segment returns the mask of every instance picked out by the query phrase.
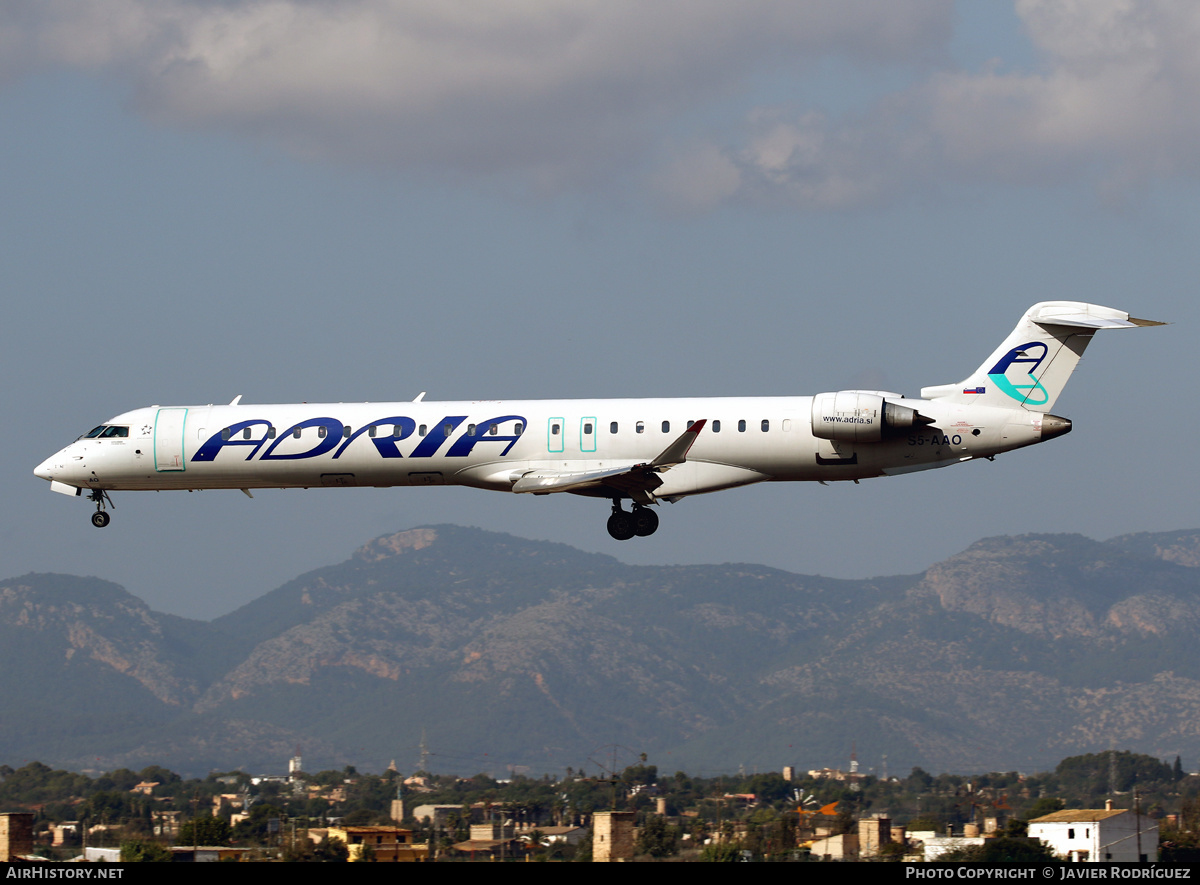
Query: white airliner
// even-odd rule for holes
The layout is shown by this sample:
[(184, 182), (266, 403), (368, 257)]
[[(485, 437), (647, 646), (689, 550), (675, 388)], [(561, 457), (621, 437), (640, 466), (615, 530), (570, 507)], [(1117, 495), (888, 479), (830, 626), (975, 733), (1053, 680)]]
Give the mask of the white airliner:
[(34, 472), (59, 493), (88, 496), (97, 506), (91, 520), (97, 528), (109, 524), (110, 490), (241, 489), (373, 486), (377, 487), (458, 485), (533, 495), (567, 492), (612, 500), (607, 531), (618, 540), (653, 534), (659, 523), (651, 504), (768, 481), (848, 481), (920, 471), (993, 456), (1068, 433), (1071, 421), (1048, 414), (1096, 330), (1161, 325), (1109, 308), (1078, 302), (1044, 302), (1029, 309), (1015, 329), (974, 373), (958, 384), (923, 388), (920, 400), (878, 390), (848, 390), (796, 397), (424, 402), (422, 397), (399, 403), (242, 405), (240, 396), (228, 405), (149, 407), (124, 413), (97, 427), (39, 465)]

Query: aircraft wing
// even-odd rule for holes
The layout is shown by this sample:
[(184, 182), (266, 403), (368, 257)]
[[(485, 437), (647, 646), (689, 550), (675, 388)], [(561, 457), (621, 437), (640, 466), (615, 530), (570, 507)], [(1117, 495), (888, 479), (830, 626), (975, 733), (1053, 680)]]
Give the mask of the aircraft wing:
[(660, 473), (685, 462), (687, 454), (706, 423), (707, 418), (692, 422), (690, 427), (651, 461), (628, 466), (586, 471), (573, 471), (544, 468), (533, 469), (520, 477), (512, 487), (512, 492), (540, 494), (576, 491), (607, 486), (627, 494), (640, 503), (650, 503), (653, 499), (652, 492), (663, 484)]

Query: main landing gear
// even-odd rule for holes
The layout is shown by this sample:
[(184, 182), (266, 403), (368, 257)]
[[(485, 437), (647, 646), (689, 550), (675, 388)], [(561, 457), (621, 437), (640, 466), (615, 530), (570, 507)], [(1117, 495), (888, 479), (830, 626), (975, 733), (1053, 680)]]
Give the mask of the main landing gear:
[(651, 535), (657, 530), (659, 523), (658, 515), (650, 508), (635, 504), (631, 513), (625, 511), (621, 508), (619, 500), (613, 500), (613, 511), (607, 522), (607, 530), (612, 537), (617, 540), (629, 540), (635, 536), (644, 537)]
[(92, 514), (91, 519), (92, 524), (98, 528), (104, 528), (109, 524), (111, 519), (110, 515), (105, 508), (106, 504), (115, 508), (111, 499), (104, 490), (98, 489), (93, 489), (89, 495), (89, 500), (95, 502), (96, 506), (96, 511)]

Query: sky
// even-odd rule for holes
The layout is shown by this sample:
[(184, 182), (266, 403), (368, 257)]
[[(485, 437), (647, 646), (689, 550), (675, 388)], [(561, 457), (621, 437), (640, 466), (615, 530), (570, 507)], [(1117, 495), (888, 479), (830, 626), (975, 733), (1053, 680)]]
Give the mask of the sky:
[[(0, 268), (4, 410), (15, 429), (3, 454), (0, 577), (47, 571), (96, 576), (119, 583), (160, 611), (207, 619), (228, 612), (307, 570), (343, 560), (370, 538), (424, 524), (453, 523), (566, 543), (641, 564), (753, 562), (801, 573), (856, 577), (918, 572), (987, 535), (1074, 531), (1094, 538), (1195, 527), (1197, 407), (1184, 371), (1195, 359), (1200, 231), (1200, 6), (1185, 0), (932, 0), (656, 1), (347, 0), (333, 5), (296, 0), (11, 0), (0, 7)], [(565, 495), (533, 498), (461, 489), (373, 489), (116, 493), (112, 525), (93, 529), (88, 502), (53, 494), (32, 468), (84, 431), (125, 410), (153, 404), (377, 401), (590, 397), (805, 395), (855, 386), (917, 392), (967, 377), (1038, 300), (1089, 300), (1173, 325), (1099, 334), (1054, 411), (1074, 421), (1071, 435), (986, 462), (854, 485), (768, 484), (664, 505), (656, 536), (622, 543), (607, 537), (605, 502)]]

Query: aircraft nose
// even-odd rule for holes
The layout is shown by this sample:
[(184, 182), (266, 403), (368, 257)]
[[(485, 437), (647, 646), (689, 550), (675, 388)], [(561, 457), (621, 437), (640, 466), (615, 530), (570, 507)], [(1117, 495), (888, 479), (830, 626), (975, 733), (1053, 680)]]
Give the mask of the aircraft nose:
[(45, 480), (52, 480), (54, 468), (53, 457), (43, 462), (36, 467), (34, 471), (34, 475)]

